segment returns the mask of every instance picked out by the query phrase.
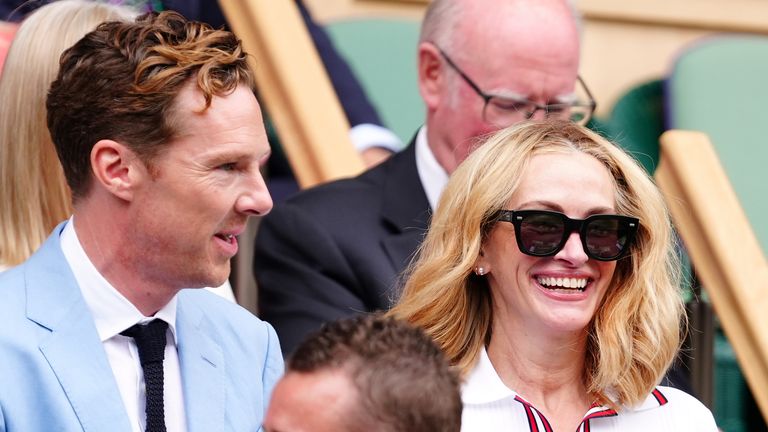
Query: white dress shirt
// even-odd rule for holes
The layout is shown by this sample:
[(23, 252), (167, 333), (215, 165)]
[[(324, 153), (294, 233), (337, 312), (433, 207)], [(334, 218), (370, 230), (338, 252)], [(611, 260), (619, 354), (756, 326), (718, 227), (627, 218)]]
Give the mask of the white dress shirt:
[(141, 432), (145, 430), (146, 420), (145, 408), (146, 400), (145, 386), (137, 348), (133, 338), (120, 335), (121, 332), (138, 323), (144, 323), (158, 318), (168, 323), (164, 363), (164, 397), (165, 421), (168, 432), (186, 431), (186, 421), (175, 328), (177, 299), (175, 297), (152, 317), (146, 317), (100, 274), (84, 251), (75, 231), (71, 217), (60, 236), (62, 250), (80, 288), (86, 303), (92, 313), (97, 331), (102, 342), (130, 421), (133, 432)]
[[(618, 411), (602, 406), (593, 406), (585, 414), (576, 432), (639, 432), (656, 431), (693, 432), (718, 432), (711, 412), (695, 398), (680, 390), (668, 387), (659, 386), (638, 407), (621, 407)], [(463, 407), (461, 432), (473, 432), (520, 431), (541, 432), (552, 430), (544, 414), (531, 404), (504, 384), (496, 372), (484, 348), (476, 365), (466, 378), (461, 388)]]
[(206, 287), (205, 289), (226, 299), (236, 304), (236, 301), (232, 287), (228, 279), (225, 283), (218, 287)]
[(403, 147), (402, 140), (390, 130), (382, 126), (368, 123), (363, 123), (352, 127), (349, 132), (349, 136), (356, 149), (360, 152), (375, 147), (379, 147), (394, 152), (400, 151)]
[(445, 170), (438, 162), (430, 148), (427, 141), (427, 126), (425, 125), (418, 131), (415, 142), (416, 165), (418, 174), (422, 185), (425, 191), (428, 201), (433, 212), (436, 208), (440, 197), (449, 179), (449, 175)]

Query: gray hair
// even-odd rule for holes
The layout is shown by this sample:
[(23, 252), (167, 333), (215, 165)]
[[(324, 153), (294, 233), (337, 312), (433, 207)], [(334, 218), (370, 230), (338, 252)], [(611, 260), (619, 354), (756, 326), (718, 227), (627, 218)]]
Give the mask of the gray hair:
[(422, 23), (419, 42), (431, 42), (436, 44), (443, 49), (451, 50), (453, 41), (451, 36), (452, 32), (448, 29), (455, 28), (460, 18), (461, 6), (460, 2), (455, 0), (433, 0), (427, 8)]
[[(426, 42), (431, 42), (437, 45), (441, 48), (453, 52), (453, 43), (452, 32), (450, 29), (456, 28), (461, 16), (462, 8), (461, 0), (432, 0), (428, 6), (422, 21), (419, 43)], [(583, 29), (582, 16), (577, 6), (578, 0), (564, 0), (570, 10), (577, 27), (580, 37)]]

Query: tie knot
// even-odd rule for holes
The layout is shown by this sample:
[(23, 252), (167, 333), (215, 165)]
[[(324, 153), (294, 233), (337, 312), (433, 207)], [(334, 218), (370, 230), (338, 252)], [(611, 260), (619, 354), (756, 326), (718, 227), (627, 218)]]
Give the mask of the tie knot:
[(164, 358), (164, 353), (166, 342), (166, 332), (168, 324), (160, 319), (156, 319), (146, 324), (136, 324), (119, 334), (126, 336), (131, 337), (135, 340), (138, 349), (141, 366), (153, 362), (162, 362)]

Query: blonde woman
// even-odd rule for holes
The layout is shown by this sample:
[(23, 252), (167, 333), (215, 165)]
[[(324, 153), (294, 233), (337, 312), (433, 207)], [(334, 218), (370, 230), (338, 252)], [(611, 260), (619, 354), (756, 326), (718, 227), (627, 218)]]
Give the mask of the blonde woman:
[(0, 79), (0, 99), (3, 105), (0, 120), (0, 201), (0, 265), (8, 267), (19, 264), (28, 258), (44, 241), (56, 225), (71, 214), (71, 197), (46, 125), (45, 99), (48, 89), (58, 70), (58, 61), (62, 52), (103, 21), (130, 18), (135, 15), (131, 9), (87, 1), (64, 0), (46, 5), (29, 16), (18, 29), (9, 51)]
[[(0, 187), (0, 258), (0, 271), (25, 261), (43, 242), (58, 223), (69, 217), (72, 211), (70, 192), (46, 125), (45, 100), (49, 86), (56, 76), (61, 53), (104, 21), (133, 19), (138, 13), (131, 8), (87, 0), (61, 0), (43, 6), (27, 17), (19, 27), (11, 46), (0, 79), (0, 97), (3, 107), (0, 117)], [(234, 301), (231, 287), (227, 281), (224, 286), (212, 290), (224, 297)]]
[(712, 415), (698, 400), (679, 390), (657, 386), (678, 351), (684, 317), (669, 217), (657, 188), (638, 165), (621, 150), (585, 128), (566, 122), (530, 122), (502, 130), (477, 149), (454, 173), (440, 201), (419, 256), (412, 267), (400, 302), (390, 313), (424, 328), (440, 345), (465, 379), (462, 391), (464, 407), (462, 431), (638, 431), (643, 430), (717, 431)]

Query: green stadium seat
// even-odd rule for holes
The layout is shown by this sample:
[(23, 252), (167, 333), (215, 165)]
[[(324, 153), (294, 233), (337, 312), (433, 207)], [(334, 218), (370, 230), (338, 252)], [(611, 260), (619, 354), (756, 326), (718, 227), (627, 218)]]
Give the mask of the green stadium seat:
[(664, 124), (664, 107), (663, 80), (657, 79), (642, 83), (632, 88), (620, 97), (614, 105), (607, 121), (607, 126), (611, 139), (630, 153), (641, 163), (648, 173), (652, 175), (655, 171), (659, 158), (659, 137), (665, 131)]
[(768, 177), (765, 166), (768, 161), (768, 139), (764, 127), (768, 122), (768, 37), (753, 35), (734, 35), (706, 39), (685, 51), (677, 60), (669, 80), (668, 108), (671, 128), (702, 131), (709, 136), (716, 150), (765, 254), (768, 249), (768, 200), (766, 196)]
[(420, 23), (414, 20), (379, 18), (357, 18), (326, 23), (326, 29), (337, 50), (346, 60), (361, 83), (369, 98), (381, 117), (383, 123), (399, 137), (404, 143), (408, 143), (425, 117), (425, 109), (417, 87), (417, 48)]

